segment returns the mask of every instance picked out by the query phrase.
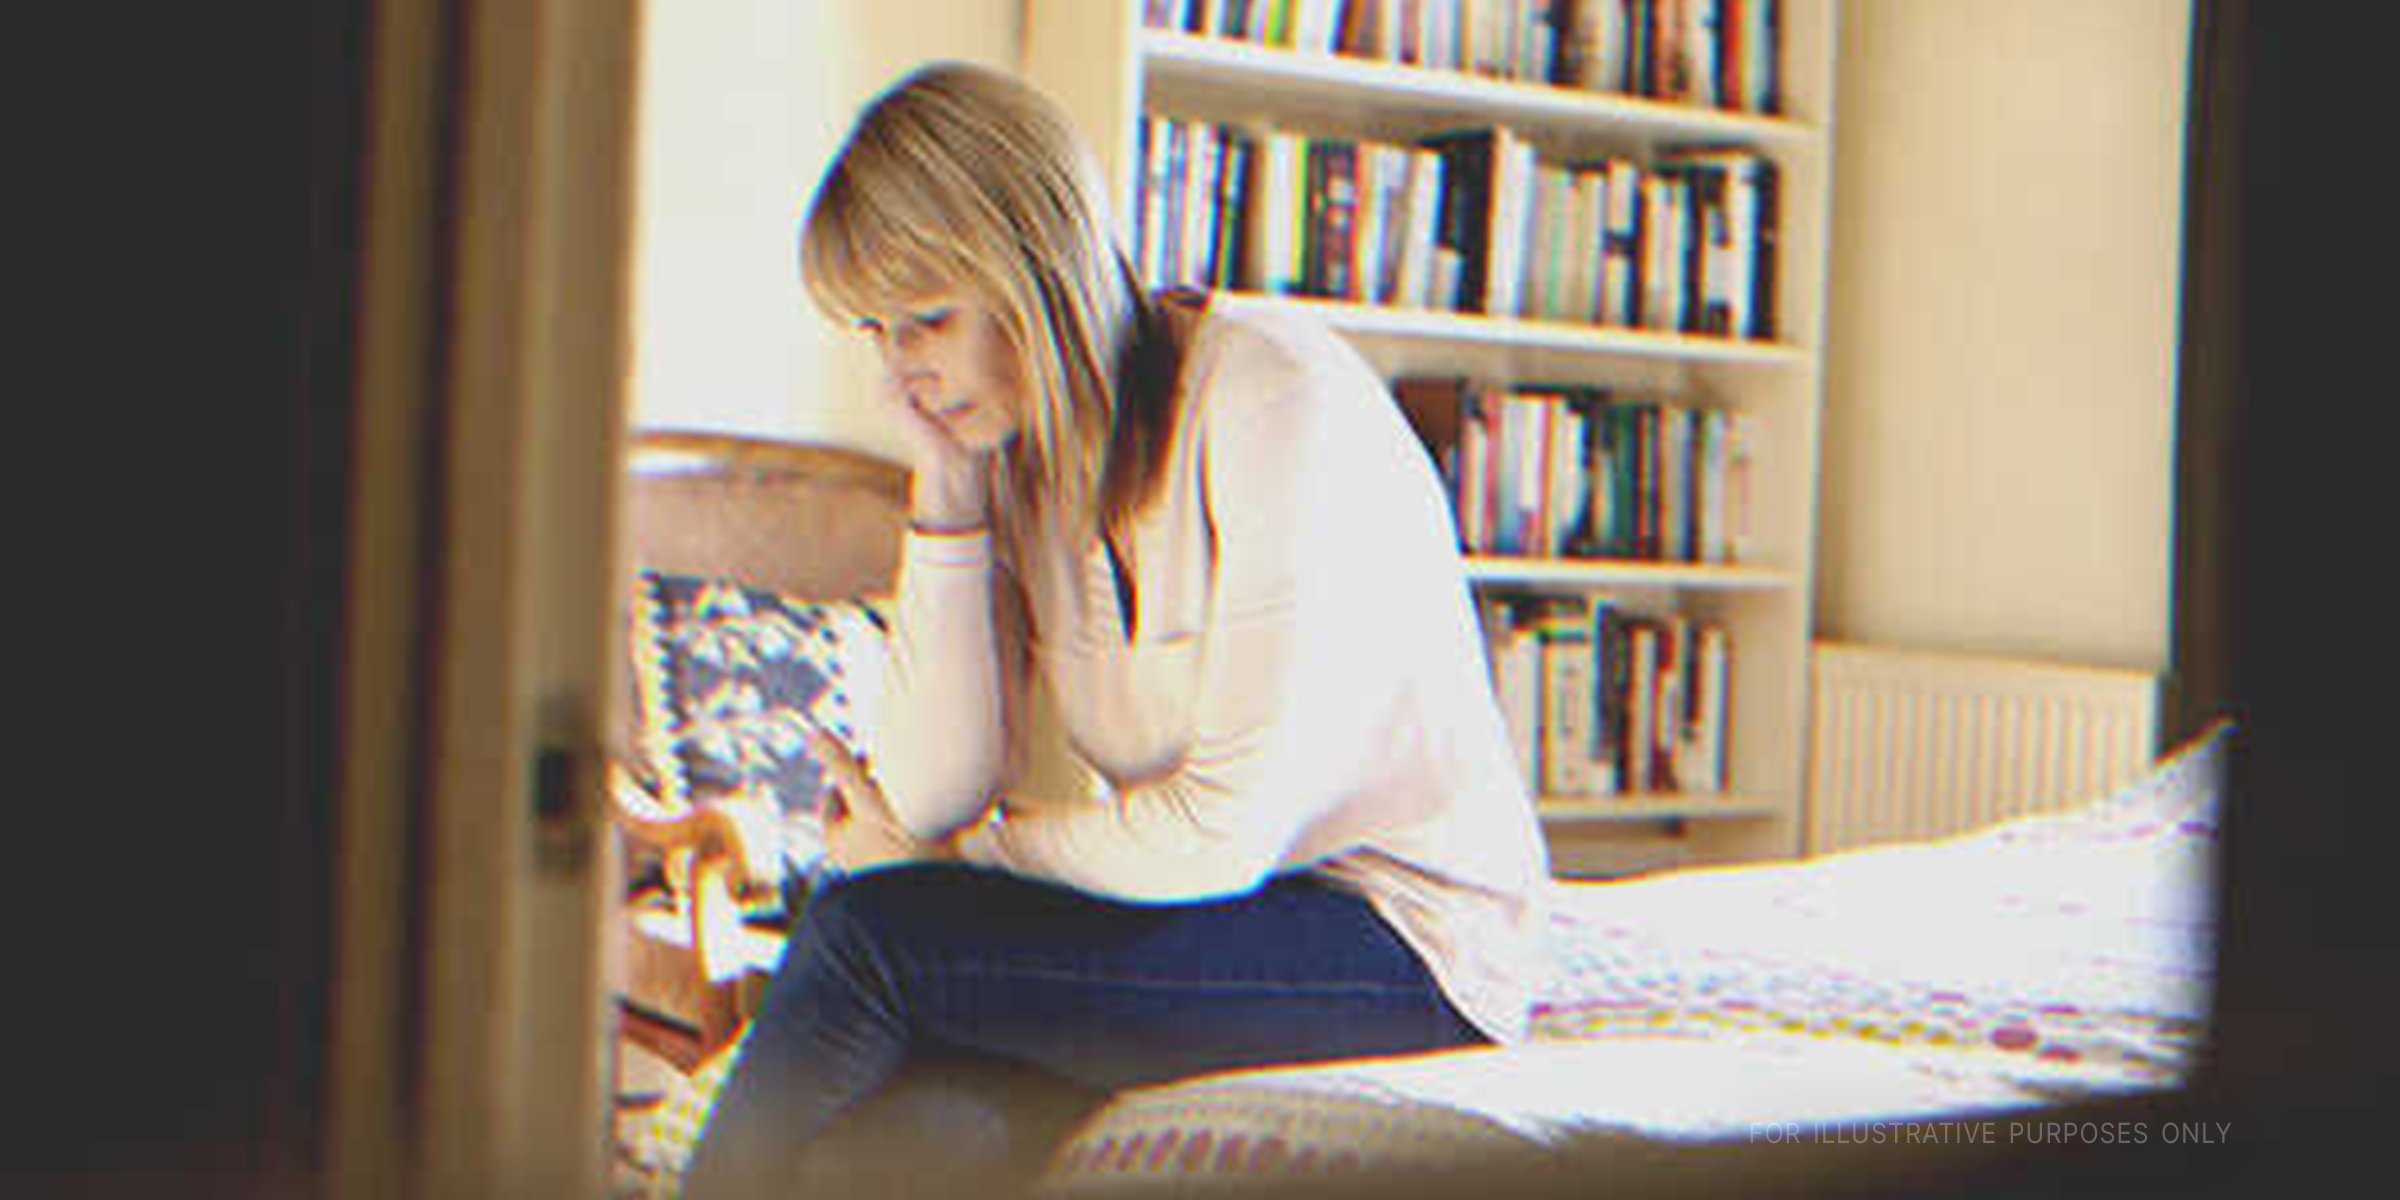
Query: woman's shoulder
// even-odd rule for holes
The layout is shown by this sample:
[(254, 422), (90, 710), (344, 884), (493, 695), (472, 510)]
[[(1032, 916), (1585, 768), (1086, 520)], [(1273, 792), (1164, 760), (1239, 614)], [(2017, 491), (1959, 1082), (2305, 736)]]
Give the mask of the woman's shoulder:
[(1353, 348), (1323, 322), (1308, 313), (1211, 300), (1193, 317), (1186, 361), (1186, 382), (1200, 403), (1269, 404), (1361, 391), (1372, 392), (1381, 383)]

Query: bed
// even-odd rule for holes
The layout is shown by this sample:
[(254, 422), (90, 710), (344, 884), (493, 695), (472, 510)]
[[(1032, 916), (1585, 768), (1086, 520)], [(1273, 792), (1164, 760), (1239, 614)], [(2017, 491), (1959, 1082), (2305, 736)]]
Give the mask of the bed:
[[(2210, 887), (2228, 728), (2220, 722), (2117, 792), (1951, 837), (1773, 864), (1688, 869), (1615, 882), (1557, 882), (1546, 930), (1560, 965), (1525, 1045), (1211, 1075), (1120, 1093), (1086, 1119), (1052, 1152), (1038, 1190), (1055, 1195), (1363, 1171), (1450, 1168), (1490, 1155), (1517, 1161), (1606, 1139), (1650, 1146), (1891, 1134), (1927, 1121), (2011, 1123), (2062, 1102), (2169, 1089), (2188, 1078), (2205, 1028), (2215, 939)], [(777, 797), (808, 796), (820, 783), (777, 753), (797, 721), (864, 736), (872, 718), (874, 663), (905, 505), (905, 473), (854, 451), (717, 435), (640, 434), (628, 497), (631, 681), (616, 728), (623, 769), (612, 772), (630, 868), (617, 986), (623, 1015), (616, 1136), (619, 1193), (670, 1196), (714, 1092), (739, 1052), (742, 1016), (780, 949), (778, 927), (811, 863), (804, 822), (778, 821)], [(734, 653), (783, 663), (783, 679), (728, 668), (727, 631), (782, 633)], [(662, 627), (693, 634), (680, 649), (660, 637)], [(806, 711), (779, 723), (777, 704)]]

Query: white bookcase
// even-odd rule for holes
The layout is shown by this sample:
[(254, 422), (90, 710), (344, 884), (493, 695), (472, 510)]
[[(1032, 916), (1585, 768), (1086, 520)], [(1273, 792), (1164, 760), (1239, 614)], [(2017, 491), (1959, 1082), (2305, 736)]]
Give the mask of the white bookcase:
[(1770, 117), (1144, 28), (1142, 0), (1034, 0), (1026, 7), (1025, 72), (1067, 108), (1096, 147), (1124, 218), (1132, 217), (1141, 121), (1145, 114), (1399, 142), (1454, 128), (1503, 125), (1527, 137), (1548, 161), (1616, 153), (1646, 160), (1662, 148), (1698, 143), (1745, 146), (1775, 161), (1780, 189), (1776, 340), (1768, 342), (1223, 291), (1217, 303), (1313, 312), (1350, 338), (1385, 375), (1464, 375), (1497, 383), (1600, 384), (1749, 414), (1754, 428), (1748, 555), (1735, 565), (1476, 557), (1469, 568), (1478, 590), (1607, 592), (1721, 621), (1733, 643), (1725, 792), (1543, 799), (1544, 824), (1561, 874), (1605, 873), (1671, 864), (1727, 862), (1793, 856), (1802, 848), (1809, 659), (1833, 128), (1833, 66), (1838, 0), (1781, 0), (1780, 112)]

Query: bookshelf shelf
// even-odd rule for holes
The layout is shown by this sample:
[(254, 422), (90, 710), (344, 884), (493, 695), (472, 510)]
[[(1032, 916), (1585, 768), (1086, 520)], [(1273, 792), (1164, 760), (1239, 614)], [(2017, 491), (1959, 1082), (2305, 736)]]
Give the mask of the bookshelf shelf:
[(1357, 303), (1305, 297), (1270, 296), (1241, 292), (1220, 292), (1219, 302), (1254, 310), (1285, 310), (1309, 313), (1348, 335), (1663, 360), (1694, 364), (1792, 368), (1810, 366), (1814, 358), (1807, 350), (1787, 345), (1712, 336)]
[[(1494, 684), (1538, 802), (1556, 873), (1566, 876), (1792, 857), (1801, 847), (1832, 162), (1836, 0), (1601, 0), (1615, 15), (1576, 28), (1591, 6), (1509, 0), (1416, 0), (1417, 45), (1445, 63), (1505, 64), (1519, 78), (1375, 57), (1382, 22), (1342, 23), (1354, 4), (1293, 0), (1285, 45), (1225, 33), (1259, 8), (1209, 0), (1028, 0), (1023, 68), (1089, 136), (1125, 221), (1137, 269), (1155, 285), (1212, 286), (1220, 308), (1319, 321), (1344, 335), (1387, 381), (1449, 476), (1454, 501), (1471, 486), (1487, 498), (1459, 528), (1471, 546), (1663, 550), (1667, 560), (1469, 555), (1466, 573), (1491, 642)], [(1559, 56), (1542, 63), (1540, 38), (1469, 43), (1467, 20), (1503, 19), (1521, 33), (1546, 14)], [(1616, 91), (1539, 81), (1568, 64), (1600, 64)], [(1721, 89), (1773, 114), (1639, 94), (1680, 87), (1693, 98)], [(1624, 730), (1654, 722), (1653, 756), (1636, 768)], [(1544, 755), (1546, 733), (1586, 747), (1592, 763)], [(1590, 689), (1592, 715), (1551, 715), (1548, 703)], [(1683, 38), (1658, 34), (1662, 11), (1691, 19)], [(1598, 778), (1620, 782), (1619, 795), (1572, 795)], [(1589, 685), (1563, 665), (1589, 653)], [(1452, 41), (1434, 35), (1448, 4)]]
[(1542, 796), (1536, 808), (1544, 824), (1569, 826), (1631, 822), (1682, 820), (1752, 820), (1772, 818), (1783, 808), (1780, 802), (1769, 798), (1728, 795), (1648, 794), (1593, 797)]
[(1634, 561), (1485, 556), (1469, 557), (1466, 571), (1471, 582), (1486, 585), (1506, 585), (1528, 589), (1573, 591), (1608, 588), (1669, 588), (1724, 590), (1789, 589), (1797, 586), (1801, 578), (1793, 572), (1774, 568), (1732, 564), (1672, 563)]
[(1822, 138), (1814, 127), (1783, 117), (1707, 109), (1643, 98), (1343, 56), (1301, 52), (1224, 38), (1146, 29), (1139, 36), (1143, 66), (1165, 103), (1270, 118), (1294, 112), (1366, 114), (1387, 130), (1422, 134), (1474, 123), (1507, 124), (1537, 135), (1584, 138), (1602, 129), (1649, 141), (1733, 141), (1772, 145), (1808, 145)]

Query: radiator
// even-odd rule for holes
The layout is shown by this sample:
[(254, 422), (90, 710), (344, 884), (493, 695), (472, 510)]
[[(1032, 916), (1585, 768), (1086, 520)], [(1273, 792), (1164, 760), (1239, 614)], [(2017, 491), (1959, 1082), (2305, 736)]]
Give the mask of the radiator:
[(2154, 758), (2157, 680), (2146, 672), (1883, 648), (1864, 644), (1820, 641), (1812, 649), (1807, 852), (1820, 854), (1877, 843), (1938, 837), (2100, 796), (2138, 776)]

